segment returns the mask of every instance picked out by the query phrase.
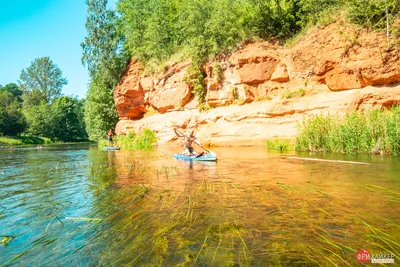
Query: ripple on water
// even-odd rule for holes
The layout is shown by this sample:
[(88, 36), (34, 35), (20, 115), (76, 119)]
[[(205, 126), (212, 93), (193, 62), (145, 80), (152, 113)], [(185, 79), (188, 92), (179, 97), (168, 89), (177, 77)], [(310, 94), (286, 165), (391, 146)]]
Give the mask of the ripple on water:
[(0, 151), (0, 235), (16, 237), (6, 246), (0, 244), (0, 264), (8, 262), (17, 265), (61, 265), (66, 263), (93, 266), (114, 264), (145, 265), (176, 265), (181, 264), (214, 266), (237, 265), (275, 266), (284, 265), (357, 265), (355, 253), (360, 247), (375, 253), (399, 253), (395, 245), (400, 243), (400, 199), (400, 164), (391, 157), (352, 156), (335, 154), (321, 155), (296, 155), (339, 160), (366, 161), (372, 165), (356, 165), (325, 162), (289, 161), (289, 154), (269, 153), (261, 148), (214, 148), (220, 161), (208, 163), (179, 161), (171, 157), (173, 149), (161, 147), (152, 151), (125, 151), (105, 152), (93, 147), (68, 145), (41, 150)]

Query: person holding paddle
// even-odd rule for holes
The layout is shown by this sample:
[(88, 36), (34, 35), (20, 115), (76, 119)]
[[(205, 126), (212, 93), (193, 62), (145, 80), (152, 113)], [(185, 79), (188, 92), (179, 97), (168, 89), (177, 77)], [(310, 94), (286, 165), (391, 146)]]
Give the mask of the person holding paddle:
[(108, 134), (107, 132), (108, 146), (110, 147), (112, 146), (113, 140), (113, 133), (112, 129), (109, 129)]
[(200, 141), (196, 138), (194, 134), (194, 130), (187, 134), (186, 135), (177, 130), (177, 128), (174, 128), (174, 131), (178, 138), (179, 137), (184, 137), (184, 149), (182, 153), (182, 155), (195, 155), (194, 149), (192, 145), (194, 143), (200, 146), (201, 147), (203, 147)]

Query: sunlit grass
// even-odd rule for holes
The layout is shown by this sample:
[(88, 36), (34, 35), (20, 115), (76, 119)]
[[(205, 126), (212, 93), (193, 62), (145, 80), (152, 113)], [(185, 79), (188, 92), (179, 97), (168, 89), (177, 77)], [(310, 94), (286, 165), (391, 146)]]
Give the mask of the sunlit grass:
[(0, 144), (10, 145), (15, 146), (21, 145), (36, 144), (48, 144), (53, 143), (49, 138), (41, 137), (29, 136), (25, 136), (21, 135), (23, 136), (14, 136), (10, 137), (4, 136), (0, 136)]
[[(144, 129), (141, 133), (137, 134), (133, 132), (130, 132), (126, 135), (120, 135), (115, 137), (113, 141), (113, 145), (115, 146), (119, 146), (122, 150), (130, 150), (147, 149), (151, 149), (156, 141), (155, 133), (148, 129)], [(101, 148), (108, 146), (108, 141), (106, 140), (100, 140), (98, 143), (98, 147)]]
[(265, 145), (265, 149), (266, 148), (270, 150), (283, 151), (287, 151), (294, 150), (294, 144), (292, 144), (290, 140), (286, 139), (276, 139), (274, 140), (267, 140)]
[(385, 111), (374, 110), (361, 112), (353, 112), (349, 113), (344, 116), (334, 115), (318, 115), (304, 120), (299, 127), (299, 133), (296, 140), (296, 150), (309, 151), (329, 151), (349, 153), (364, 153), (389, 154), (400, 155), (400, 107), (396, 107)]

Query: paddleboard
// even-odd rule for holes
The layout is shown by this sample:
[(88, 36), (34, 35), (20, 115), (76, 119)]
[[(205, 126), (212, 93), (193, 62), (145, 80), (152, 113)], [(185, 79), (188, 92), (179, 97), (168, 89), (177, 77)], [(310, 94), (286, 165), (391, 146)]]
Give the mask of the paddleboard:
[(116, 146), (112, 147), (105, 146), (107, 147), (104, 147), (104, 150), (120, 150), (120, 147)]
[(179, 154), (173, 154), (172, 156), (178, 159), (194, 161), (215, 161), (217, 160), (217, 156), (215, 155), (205, 154), (201, 156), (198, 157), (194, 155), (190, 156)]

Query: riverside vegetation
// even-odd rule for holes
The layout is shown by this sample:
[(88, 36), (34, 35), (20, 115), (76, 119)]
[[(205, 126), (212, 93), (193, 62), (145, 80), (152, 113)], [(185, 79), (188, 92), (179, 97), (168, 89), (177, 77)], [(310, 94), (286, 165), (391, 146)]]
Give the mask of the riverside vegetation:
[(318, 115), (309, 118), (305, 118), (299, 125), (299, 132), (295, 142), (284, 139), (268, 140), (264, 146), (270, 150), (286, 151), (293, 150), (301, 151), (324, 152), (357, 153), (390, 154), (400, 155), (400, 107), (396, 106), (388, 110), (374, 110), (356, 111), (341, 115), (336, 114)]
[(68, 81), (62, 76), (62, 72), (52, 60), (48, 57), (43, 57), (34, 59), (28, 68), (22, 70), (18, 84), (12, 83), (0, 87), (0, 143), (11, 145), (34, 144), (39, 144), (51, 142), (66, 142), (87, 140), (87, 136), (83, 119), (85, 101), (69, 96), (62, 96), (62, 88)]
[[(114, 144), (118, 145), (121, 149), (128, 150), (145, 149), (149, 149), (153, 147), (153, 143), (157, 142), (156, 141), (156, 138), (155, 133), (148, 129), (144, 129), (142, 132), (137, 134), (133, 132), (130, 132), (126, 135), (120, 135), (115, 137), (113, 141), (114, 141)], [(99, 148), (102, 148), (108, 145), (108, 141), (106, 140), (100, 140), (98, 143)]]
[[(390, 37), (388, 47), (398, 45), (399, 35), (398, 27), (393, 26), (399, 18), (400, 5), (398, 0), (369, 0), (363, 1), (353, 0), (349, 1), (339, 0), (217, 0), (118, 0), (115, 11), (107, 8), (107, 0), (87, 0), (87, 36), (82, 44), (83, 52), (82, 62), (88, 67), (92, 79), (89, 88), (85, 113), (86, 128), (90, 139), (96, 140), (102, 137), (106, 131), (117, 123), (118, 117), (113, 100), (113, 90), (130, 59), (139, 59), (148, 72), (162, 71), (171, 60), (176, 61), (191, 59), (193, 65), (186, 81), (200, 100), (201, 109), (208, 106), (203, 102), (206, 91), (204, 84), (204, 74), (201, 67), (204, 62), (214, 62), (234, 51), (246, 42), (262, 40), (278, 40), (282, 43), (288, 43), (314, 25), (328, 24), (340, 16), (352, 23), (358, 24), (371, 30), (383, 30), (387, 28)], [(298, 96), (302, 96), (305, 92), (298, 92)], [(283, 97), (297, 97), (289, 94)], [(217, 79), (223, 79), (216, 74)]]
[(54, 143), (50, 140), (52, 139), (42, 137), (28, 136), (21, 135), (19, 136), (9, 137), (5, 136), (1, 136), (0, 139), (0, 145), (10, 145), (14, 146), (19, 145), (38, 144), (47, 144)]
[[(214, 1), (206, 0), (123, 0), (117, 1), (116, 9), (112, 10), (107, 7), (107, 0), (86, 0), (87, 6), (86, 38), (81, 45), (83, 50), (82, 63), (88, 68), (91, 79), (86, 100), (78, 100), (74, 97), (62, 96), (61, 89), (67, 82), (59, 68), (47, 57), (35, 59), (29, 67), (21, 72), (20, 84), (8, 84), (0, 89), (0, 136), (18, 136), (22, 134), (29, 136), (41, 136), (58, 141), (100, 140), (108, 129), (115, 127), (118, 117), (113, 98), (113, 91), (126, 65), (132, 58), (139, 59), (148, 71), (158, 71), (163, 69), (170, 60), (191, 59), (194, 64), (186, 80), (200, 100), (203, 102), (206, 90), (201, 65), (208, 61), (214, 61), (217, 80), (224, 79), (219, 74), (217, 59), (232, 52), (246, 42), (261, 40), (278, 40), (284, 43), (291, 40), (314, 25), (330, 23), (338, 16), (343, 16), (351, 22), (361, 25), (371, 30), (387, 30), (389, 38), (388, 47), (398, 45), (399, 35), (398, 27), (390, 26), (399, 21), (400, 0), (369, 0), (365, 1), (323, 0), (218, 0)], [(42, 86), (32, 78), (46, 68), (52, 70), (51, 82)], [(290, 98), (305, 95), (300, 90), (296, 95), (283, 93), (283, 97)], [(202, 102), (200, 108), (207, 108), (207, 104)]]
[(378, 110), (369, 110), (365, 111), (351, 112), (343, 116), (335, 115), (318, 115), (304, 120), (300, 126), (300, 131), (296, 141), (296, 149), (308, 151), (329, 151), (351, 153), (374, 153), (400, 155), (400, 107), (394, 107), (389, 110), (382, 111)]

